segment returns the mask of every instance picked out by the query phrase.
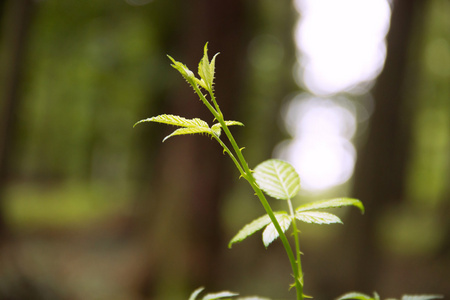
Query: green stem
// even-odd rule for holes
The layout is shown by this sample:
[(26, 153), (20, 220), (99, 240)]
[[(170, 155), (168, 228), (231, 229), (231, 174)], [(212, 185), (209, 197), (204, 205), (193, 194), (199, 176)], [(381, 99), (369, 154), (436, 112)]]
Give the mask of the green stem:
[(255, 192), (277, 231), (287, 254), (294, 274), (295, 279), (295, 283), (297, 294), (297, 300), (303, 300), (303, 288), (302, 284), (298, 280), (298, 278), (302, 277), (302, 274), (298, 274), (300, 269), (297, 266), (296, 260), (291, 247), (286, 236), (278, 222), (268, 202), (260, 188), (259, 188), (245, 159), (233, 136), (229, 130), (223, 119), (223, 117), (215, 116), (221, 125), (231, 144), (240, 162), (243, 169), (244, 173), (243, 175), (252, 187)]
[[(241, 150), (238, 146), (233, 136), (229, 130), (222, 117), (218, 119), (218, 120), (232, 145), (234, 150), (238, 157), (241, 163), (241, 165), (245, 173), (245, 177), (252, 187), (256, 193), (260, 201), (275, 227), (278, 233), (289, 259), (294, 275), (295, 279), (295, 283), (297, 294), (297, 300), (303, 300), (303, 286), (302, 281), (299, 281), (299, 278), (302, 278), (301, 267), (296, 261), (291, 247), (286, 236), (278, 222), (268, 202), (263, 193), (257, 184), (247, 163), (243, 155)], [(300, 256), (299, 252), (297, 256)], [(297, 261), (300, 262), (299, 258)], [(300, 249), (295, 249), (298, 251)], [(298, 242), (295, 244), (298, 245)]]
[(292, 203), (290, 199), (288, 199), (288, 204), (291, 217), (291, 221), (293, 228), (293, 232), (295, 244), (295, 248), (297, 255), (297, 265), (299, 277), (299, 278), (294, 279), (300, 281), (300, 284), (303, 288), (304, 284), (303, 279), (303, 275), (301, 263), (301, 254), (299, 240), (298, 234), (299, 232), (297, 228), (295, 214), (293, 208)]
[(217, 104), (214, 93), (212, 92), (214, 91), (209, 91), (210, 96), (215, 108), (218, 113), (222, 118), (223, 120), (223, 115), (218, 104)]
[[(276, 229), (278, 233), (287, 254), (290, 262), (293, 273), (297, 296), (297, 300), (303, 300), (303, 285), (302, 281), (299, 281), (298, 278), (302, 278), (303, 276), (301, 272), (301, 268), (298, 267), (291, 247), (284, 232), (282, 230), (277, 220), (274, 215), (273, 211), (270, 206), (262, 191), (257, 185), (254, 179), (253, 175), (250, 175), (253, 181), (248, 181), (256, 193), (259, 199), (270, 218)], [(297, 262), (300, 262), (299, 258)], [(297, 251), (299, 251), (297, 247)], [(298, 252), (298, 256), (300, 255)]]
[(249, 183), (255, 192), (277, 231), (287, 254), (294, 274), (296, 291), (298, 300), (303, 300), (303, 285), (299, 278), (302, 278), (301, 270), (297, 264), (300, 260), (295, 258), (294, 254), (287, 238), (276, 218), (270, 205), (255, 180), (250, 169), (249, 169), (248, 164), (243, 155), (241, 150), (238, 146), (225, 121), (219, 107), (216, 102), (213, 92), (209, 91), (210, 94), (215, 107), (213, 107), (200, 90), (197, 85), (193, 85), (195, 91), (203, 102), (207, 107), (221, 126), (232, 146), (234, 151), (237, 156), (239, 161), (237, 160), (225, 144), (216, 136), (213, 137), (216, 139), (229, 155), (237, 167), (241, 174)]
[(245, 177), (245, 173), (243, 170), (241, 166), (233, 154), (229, 149), (218, 136), (213, 133), (213, 136), (216, 140), (224, 149), (224, 150), (230, 157), (235, 164), (237, 168), (243, 177), (244, 175)]
[[(192, 85), (195, 91), (200, 98), (201, 100), (204, 104), (207, 107), (217, 120), (218, 120), (220, 114), (221, 117), (223, 115), (213, 108), (210, 103), (203, 94), (199, 88), (195, 83), (194, 85)], [(222, 118), (223, 120), (223, 117)]]

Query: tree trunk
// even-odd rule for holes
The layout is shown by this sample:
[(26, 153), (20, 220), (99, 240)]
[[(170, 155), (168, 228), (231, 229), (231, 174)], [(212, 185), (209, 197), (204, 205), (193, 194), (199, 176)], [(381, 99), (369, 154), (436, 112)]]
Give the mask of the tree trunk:
[(414, 80), (414, 74), (407, 74), (410, 55), (410, 40), (414, 33), (413, 29), (417, 30), (421, 23), (419, 18), (424, 4), (423, 0), (398, 0), (393, 2), (393, 8), (390, 29), (387, 36), (387, 54), (384, 68), (377, 81), (373, 91), (375, 102), (375, 110), (371, 119), (366, 144), (362, 146), (358, 153), (358, 158), (355, 168), (353, 196), (362, 200), (366, 208), (366, 214), (362, 217), (352, 217), (346, 222), (348, 242), (344, 244), (348, 255), (346, 260), (352, 267), (350, 289), (370, 292), (376, 290), (382, 259), (377, 239), (376, 228), (380, 217), (391, 207), (401, 202), (404, 196), (405, 172), (409, 154), (412, 115), (409, 108), (406, 90), (412, 87), (406, 85)]
[(0, 123), (0, 243), (7, 237), (7, 231), (3, 209), (4, 201), (4, 191), (8, 175), (9, 161), (13, 147), (13, 136), (16, 127), (17, 113), (21, 97), (20, 91), (26, 51), (28, 36), (34, 5), (31, 0), (12, 0), (7, 3), (4, 10), (2, 40), (3, 53), (2, 62), (3, 67), (2, 74), (2, 100)]
[[(156, 160), (156, 177), (151, 185), (154, 189), (146, 201), (152, 202), (151, 208), (142, 213), (144, 217), (153, 219), (146, 225), (151, 232), (145, 237), (148, 250), (151, 254), (147, 263), (148, 272), (142, 282), (141, 293), (154, 299), (174, 299), (187, 295), (197, 287), (205, 285), (214, 289), (214, 270), (218, 256), (218, 248), (226, 245), (222, 237), (219, 208), (224, 195), (230, 185), (230, 179), (232, 175), (238, 176), (237, 171), (231, 174), (227, 156), (222, 155), (222, 150), (216, 142), (205, 136), (187, 136), (185, 137), (174, 137), (159, 145)], [(240, 81), (239, 77), (241, 61), (244, 56), (243, 19), (245, 9), (241, 0), (224, 1), (197, 0), (184, 3), (185, 7), (181, 22), (182, 26), (179, 39), (170, 55), (184, 63), (195, 73), (203, 51), (204, 44), (209, 41), (210, 57), (221, 49), (216, 64), (217, 79), (216, 96), (222, 111), (227, 118), (232, 119), (232, 113), (237, 101)], [(189, 118), (200, 117), (211, 125), (213, 117), (176, 71), (172, 70), (172, 75), (177, 86), (168, 96), (165, 111), (156, 112), (174, 114)], [(173, 128), (159, 126), (159, 130), (168, 134)], [(167, 69), (171, 62), (167, 59)]]

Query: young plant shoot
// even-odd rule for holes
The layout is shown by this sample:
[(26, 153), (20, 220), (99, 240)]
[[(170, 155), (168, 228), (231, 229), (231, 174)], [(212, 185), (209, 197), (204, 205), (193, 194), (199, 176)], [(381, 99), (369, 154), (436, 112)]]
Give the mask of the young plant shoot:
[[(364, 214), (364, 206), (359, 200), (350, 198), (339, 198), (314, 202), (301, 205), (297, 209), (293, 207), (292, 200), (300, 190), (300, 178), (293, 166), (284, 161), (276, 159), (269, 159), (259, 164), (254, 170), (250, 169), (240, 147), (237, 143), (229, 128), (234, 125), (243, 126), (241, 122), (225, 119), (216, 100), (214, 92), (215, 62), (218, 53), (209, 61), (206, 44), (204, 48), (204, 53), (198, 67), (198, 77), (185, 65), (168, 56), (172, 62), (172, 66), (182, 75), (214, 117), (216, 123), (211, 126), (206, 122), (198, 118), (188, 119), (179, 116), (164, 114), (139, 121), (134, 126), (146, 122), (153, 122), (173, 125), (179, 128), (164, 138), (163, 142), (172, 136), (194, 134), (206, 134), (218, 142), (223, 148), (224, 152), (229, 156), (243, 178), (249, 183), (267, 213), (244, 226), (229, 242), (229, 249), (236, 243), (240, 242), (257, 231), (264, 228), (262, 235), (263, 244), (267, 248), (275, 239), (280, 238), (290, 263), (294, 280), (293, 286), (296, 291), (297, 300), (302, 300), (306, 297), (304, 293), (304, 283), (301, 259), (301, 255), (297, 225), (297, 221), (320, 224), (342, 223), (338, 216), (321, 210), (346, 206), (355, 206)], [(265, 194), (277, 200), (286, 201), (286, 211), (273, 211)], [(202, 300), (227, 299), (238, 295), (227, 291), (214, 294), (207, 294)], [(378, 295), (372, 297), (357, 293), (351, 293), (343, 296), (339, 300), (350, 299), (379, 300)], [(285, 232), (291, 227), (295, 248), (292, 249)], [(427, 296), (420, 298), (402, 298), (402, 300), (422, 300), (437, 299), (436, 296)], [(189, 299), (195, 300), (204, 288), (200, 288), (193, 292)], [(231, 150), (223, 141), (221, 136), (222, 130), (231, 145)], [(258, 297), (237, 299), (264, 299)]]

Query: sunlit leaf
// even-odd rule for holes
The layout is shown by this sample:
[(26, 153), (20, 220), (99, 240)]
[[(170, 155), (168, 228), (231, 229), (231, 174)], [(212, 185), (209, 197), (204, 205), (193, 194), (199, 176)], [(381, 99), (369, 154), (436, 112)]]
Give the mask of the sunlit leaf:
[[(211, 128), (214, 133), (218, 136), (220, 136), (222, 127), (220, 123), (215, 123)], [(244, 124), (240, 122), (236, 121), (225, 121), (225, 124), (228, 126), (238, 125), (239, 126), (244, 126)]]
[(212, 130), (211, 130), (206, 122), (198, 118), (191, 119), (187, 119), (176, 115), (163, 114), (158, 116), (153, 117), (142, 120), (136, 123), (134, 126), (144, 122), (154, 122), (183, 127), (174, 131), (174, 132), (164, 138), (163, 142), (169, 138), (173, 136), (179, 135), (196, 134), (201, 134), (205, 133), (208, 134), (212, 134)]
[(190, 296), (188, 300), (196, 300), (197, 296), (204, 290), (204, 287), (199, 287), (201, 288), (196, 289)]
[(296, 210), (296, 212), (306, 211), (313, 210), (321, 209), (334, 208), (346, 206), (354, 206), (358, 207), (361, 211), (363, 214), (364, 212), (364, 208), (363, 204), (359, 200), (351, 198), (337, 198), (335, 199), (318, 201), (312, 202), (299, 206)]
[(204, 47), (204, 54), (199, 64), (198, 71), (199, 74), (203, 82), (201, 86), (207, 90), (212, 91), (213, 89), (213, 85), (215, 69), (215, 59), (218, 54), (218, 53), (214, 56), (210, 64), (207, 52), (208, 51), (207, 47), (208, 43), (206, 43)]
[(186, 80), (192, 87), (196, 86), (198, 79), (197, 79), (192, 71), (190, 71), (188, 67), (182, 63), (174, 60), (171, 56), (167, 55), (169, 58), (173, 63), (171, 66), (177, 70)]
[(255, 296), (250, 296), (246, 297), (240, 297), (235, 300), (270, 300), (270, 298), (266, 298)]
[(307, 211), (305, 212), (296, 212), (295, 214), (295, 218), (299, 220), (307, 223), (324, 224), (338, 223), (342, 223), (342, 222), (339, 217), (336, 216), (336, 215), (324, 212), (312, 211)]
[(163, 142), (169, 138), (173, 136), (181, 135), (198, 134), (212, 134), (211, 130), (210, 128), (198, 127), (190, 127), (188, 128), (181, 128), (176, 130), (169, 135), (164, 138), (163, 141)]
[(155, 122), (160, 123), (177, 126), (184, 127), (204, 127), (209, 128), (208, 124), (204, 121), (198, 118), (191, 119), (187, 119), (176, 115), (166, 114), (165, 114), (157, 116), (141, 120), (134, 124), (134, 126), (135, 126), (141, 123), (148, 122)]
[(368, 296), (368, 295), (356, 292), (350, 292), (338, 298), (337, 300), (352, 300), (350, 299), (357, 300), (379, 300), (379, 296), (378, 298), (376, 292), (374, 297)]
[(233, 297), (238, 295), (240, 294), (230, 292), (228, 291), (224, 291), (216, 293), (211, 293), (206, 295), (201, 299), (206, 300), (212, 300), (224, 298), (229, 297)]
[(271, 222), (269, 215), (265, 215), (261, 217), (244, 226), (232, 239), (229, 243), (227, 247), (231, 248), (233, 244), (241, 241), (250, 236), (267, 225)]
[(219, 137), (221, 133), (221, 127), (220, 123), (218, 123), (214, 124), (211, 128), (211, 129), (214, 133), (215, 135)]
[(244, 124), (238, 121), (230, 120), (226, 121), (225, 120), (225, 124), (228, 126), (238, 125), (239, 126), (244, 126)]
[[(266, 248), (276, 239), (279, 237), (279, 234), (275, 227), (273, 223), (270, 223), (265, 229), (263, 232), (263, 242)], [(284, 213), (276, 213), (275, 216), (283, 232), (284, 232), (288, 229), (290, 225), (292, 220), (288, 214)]]
[(254, 176), (257, 183), (261, 189), (269, 195), (277, 199), (285, 199), (283, 200), (292, 199), (297, 194), (300, 188), (300, 178), (292, 165), (284, 161), (276, 159), (271, 159), (263, 162), (256, 167), (254, 171)]

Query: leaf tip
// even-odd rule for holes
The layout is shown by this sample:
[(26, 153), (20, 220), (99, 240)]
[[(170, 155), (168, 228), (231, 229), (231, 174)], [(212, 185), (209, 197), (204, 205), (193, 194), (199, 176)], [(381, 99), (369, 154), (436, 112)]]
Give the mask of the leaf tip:
[(143, 119), (137, 122), (133, 125), (133, 128), (135, 128), (138, 124), (150, 121), (150, 118), (146, 118), (148, 119)]

